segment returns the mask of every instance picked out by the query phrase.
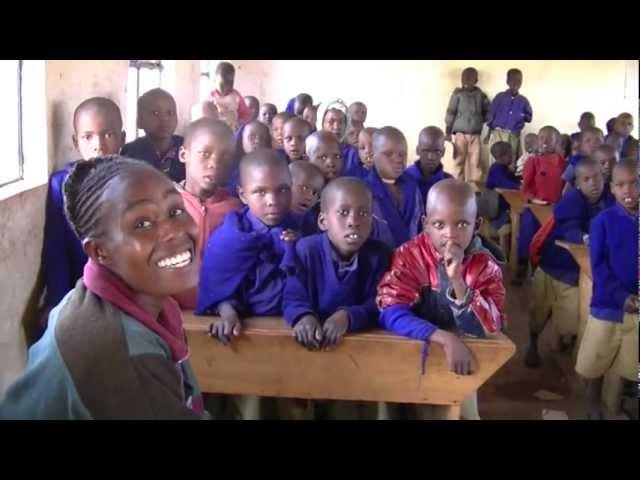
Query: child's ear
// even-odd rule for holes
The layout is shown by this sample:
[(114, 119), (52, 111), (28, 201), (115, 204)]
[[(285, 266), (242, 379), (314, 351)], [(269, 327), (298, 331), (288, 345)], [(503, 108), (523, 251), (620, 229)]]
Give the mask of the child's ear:
[(426, 232), (427, 222), (427, 217), (426, 215), (422, 215), (420, 220), (422, 227), (423, 232)]
[(121, 143), (120, 148), (121, 148), (125, 145), (126, 141), (126, 132), (124, 129), (121, 133)]
[(78, 152), (79, 150), (78, 141), (76, 133), (72, 134), (72, 142), (74, 147)]
[(90, 237), (83, 240), (82, 245), (84, 251), (86, 255), (96, 263), (103, 265), (107, 265), (111, 263), (111, 258), (103, 247), (96, 239)]
[(179, 150), (179, 158), (180, 162), (185, 163), (186, 163), (186, 150), (184, 146), (181, 146)]
[(320, 230), (324, 232), (328, 230), (328, 228), (326, 222), (326, 216), (324, 212), (320, 211), (318, 218), (318, 226)]
[(239, 185), (238, 184), (237, 189), (238, 197), (244, 205), (247, 205), (247, 203), (244, 192), (243, 188)]

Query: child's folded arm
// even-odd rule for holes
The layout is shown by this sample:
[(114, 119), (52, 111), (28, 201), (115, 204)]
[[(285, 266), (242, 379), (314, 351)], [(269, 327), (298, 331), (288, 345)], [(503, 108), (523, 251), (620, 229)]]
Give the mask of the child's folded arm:
[(376, 326), (377, 322), (376, 322), (379, 312), (376, 306), (374, 297), (361, 305), (357, 305), (346, 307), (339, 307), (349, 313), (349, 325), (348, 332), (352, 332)]
[[(484, 265), (474, 277), (473, 283), (469, 287), (471, 297), (469, 306), (469, 310), (473, 313), (487, 335), (495, 334), (500, 332), (503, 326), (503, 312), (506, 293), (502, 277), (502, 273), (499, 266), (493, 262), (489, 262)], [(478, 257), (478, 263), (481, 257)]]

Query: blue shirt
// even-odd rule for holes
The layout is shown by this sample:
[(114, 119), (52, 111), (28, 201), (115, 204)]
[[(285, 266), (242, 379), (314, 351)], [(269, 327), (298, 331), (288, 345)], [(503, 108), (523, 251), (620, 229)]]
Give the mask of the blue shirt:
[(121, 155), (132, 158), (145, 161), (164, 173), (175, 182), (180, 183), (185, 179), (186, 172), (184, 163), (179, 160), (179, 150), (185, 140), (182, 136), (172, 135), (171, 146), (167, 153), (161, 159), (150, 141), (146, 136), (141, 137), (132, 142), (125, 144), (122, 148)]
[(638, 295), (638, 283), (639, 279), (638, 264), (638, 235), (639, 223), (637, 215), (631, 215), (617, 202), (614, 206), (603, 211), (593, 220), (590, 230), (590, 255), (593, 279), (593, 287), (590, 314), (598, 319), (622, 323), (624, 315), (623, 305), (629, 295)]
[(339, 259), (326, 233), (322, 233), (300, 239), (296, 245), (296, 261), (295, 274), (288, 275), (283, 297), (284, 317), (292, 327), (305, 314), (316, 314), (321, 322), (334, 314), (337, 310), (344, 309), (349, 313), (349, 331), (353, 331), (376, 326), (378, 315), (378, 310), (375, 303), (376, 288), (383, 274), (387, 271), (392, 251), (383, 244), (370, 238), (363, 245), (350, 261), (345, 262)]
[(579, 267), (570, 253), (565, 249), (555, 244), (555, 240), (564, 240), (572, 243), (583, 244), (583, 236), (588, 233), (591, 221), (598, 213), (614, 204), (615, 200), (608, 190), (603, 190), (603, 194), (597, 203), (592, 205), (580, 190), (572, 189), (563, 196), (554, 207), (553, 212), (555, 223), (554, 229), (544, 243), (541, 253), (540, 267), (548, 274), (557, 280), (573, 286), (578, 286)]
[(531, 122), (532, 118), (532, 109), (527, 98), (522, 95), (517, 94), (514, 98), (508, 90), (497, 94), (491, 104), (489, 111), (487, 124), (490, 129), (502, 128), (517, 134), (521, 131), (525, 123)]
[(452, 176), (444, 171), (442, 164), (439, 165), (429, 176), (425, 176), (420, 166), (420, 161), (418, 160), (413, 163), (405, 172), (416, 181), (420, 190), (422, 198), (422, 204), (426, 206), (426, 201), (429, 189), (436, 183), (447, 178), (452, 178)]
[(45, 306), (49, 308), (53, 307), (59, 303), (67, 293), (73, 289), (78, 279), (82, 277), (84, 266), (87, 261), (87, 257), (83, 250), (81, 242), (71, 228), (64, 213), (63, 198), (63, 184), (76, 161), (68, 163), (65, 167), (53, 173), (50, 178), (46, 207), (43, 252), (43, 265), (46, 285)]

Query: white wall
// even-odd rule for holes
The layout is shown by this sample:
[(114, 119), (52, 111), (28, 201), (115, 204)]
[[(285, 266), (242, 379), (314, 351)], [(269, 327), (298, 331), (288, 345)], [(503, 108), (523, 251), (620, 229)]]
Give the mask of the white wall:
[[(459, 85), (462, 68), (475, 66), (479, 72), (479, 85), (490, 98), (506, 88), (506, 70), (517, 67), (523, 71), (524, 79), (521, 93), (529, 99), (533, 109), (533, 121), (523, 132), (535, 131), (547, 124), (555, 125), (562, 133), (571, 133), (577, 130), (577, 122), (581, 112), (589, 110), (595, 114), (597, 123), (603, 130), (608, 119), (626, 110), (636, 117), (636, 136), (638, 107), (637, 88), (635, 98), (625, 98), (626, 72), (638, 67), (638, 61), (459, 61), (346, 61), (265, 61), (230, 60), (237, 67), (236, 88), (244, 95), (255, 95), (263, 102), (268, 101), (276, 104), (279, 110), (284, 110), (289, 99), (298, 93), (305, 92), (311, 94), (315, 103), (339, 97), (349, 103), (362, 100), (368, 107), (367, 125), (376, 126), (392, 125), (401, 129), (407, 138), (410, 151), (414, 151), (419, 131), (427, 125), (436, 125), (444, 129), (444, 117), (450, 94)], [(451, 150), (449, 145), (444, 161), (447, 170), (451, 167)], [(485, 147), (482, 158), (486, 161), (488, 152)]]

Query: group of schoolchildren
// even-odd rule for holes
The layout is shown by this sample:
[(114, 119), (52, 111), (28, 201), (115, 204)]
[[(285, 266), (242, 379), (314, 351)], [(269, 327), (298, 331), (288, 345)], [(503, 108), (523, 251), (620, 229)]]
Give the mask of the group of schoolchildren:
[[(82, 158), (50, 176), (43, 255), (46, 287), (42, 338), (30, 348), (26, 371), (9, 390), (0, 407), (1, 418), (207, 418), (264, 418), (271, 400), (248, 395), (208, 397), (207, 410), (190, 365), (180, 311), (194, 309), (197, 315), (214, 316), (208, 333), (226, 346), (241, 334), (244, 317), (283, 316), (300, 346), (318, 352), (334, 348), (345, 334), (379, 326), (398, 334), (425, 342), (424, 356), (431, 341), (442, 345), (450, 369), (460, 375), (472, 374), (476, 365), (463, 337), (485, 338), (500, 332), (505, 324), (501, 250), (478, 233), (477, 183), (481, 180), (480, 134), (486, 122), (493, 164), (487, 176), (487, 188), (520, 188), (517, 167), (522, 167), (522, 191), (534, 202), (555, 203), (554, 222), (542, 244), (535, 282), (528, 364), (537, 363), (537, 338), (550, 315), (564, 337), (575, 335), (577, 265), (557, 251), (553, 239), (590, 243), (594, 268), (593, 316), (584, 334), (577, 367), (596, 393), (603, 373), (613, 365), (628, 368), (627, 356), (634, 348), (637, 379), (637, 287), (637, 145), (626, 113), (619, 116), (605, 146), (587, 115), (576, 138), (563, 147), (560, 134), (551, 126), (525, 137), (525, 151), (516, 164), (521, 129), (533, 118), (530, 103), (519, 92), (523, 73), (513, 68), (507, 74), (508, 89), (490, 101), (477, 86), (479, 72), (469, 67), (462, 72), (462, 87), (454, 90), (446, 112), (446, 131), (430, 125), (419, 133), (415, 162), (407, 168), (408, 147), (404, 134), (395, 127), (366, 128), (367, 107), (360, 101), (348, 106), (340, 99), (316, 106), (308, 93), (291, 98), (284, 112), (234, 90), (234, 65), (221, 61), (216, 70), (216, 90), (193, 110), (195, 118), (178, 137), (175, 99), (161, 88), (144, 93), (138, 100), (138, 125), (146, 135), (126, 145), (119, 107), (107, 98), (94, 97), (79, 104), (73, 116), (73, 142)], [(277, 418), (429, 418), (426, 409), (417, 406), (277, 399)], [(455, 179), (442, 169), (446, 141), (454, 144)], [(463, 402), (463, 416), (478, 419), (475, 393)], [(501, 203), (496, 225), (508, 221), (507, 204)], [(574, 175), (564, 196), (565, 178)]]

